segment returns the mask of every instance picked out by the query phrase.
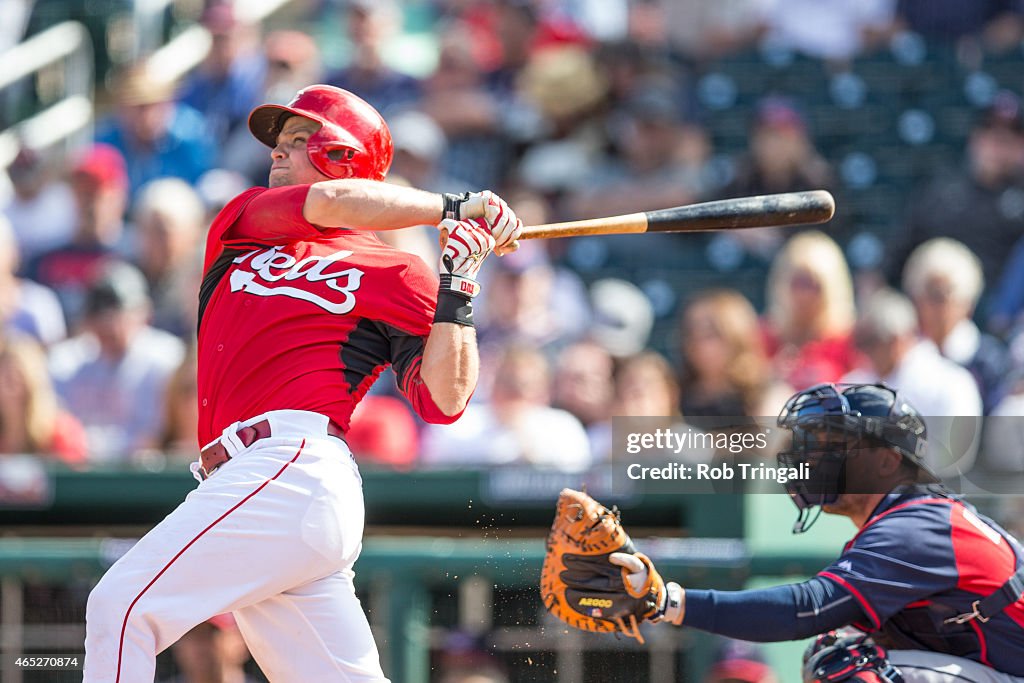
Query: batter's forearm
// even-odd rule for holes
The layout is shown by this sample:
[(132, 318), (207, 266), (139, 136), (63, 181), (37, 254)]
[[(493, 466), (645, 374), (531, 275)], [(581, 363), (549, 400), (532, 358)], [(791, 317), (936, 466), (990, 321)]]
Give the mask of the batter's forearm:
[(444, 200), (442, 195), (383, 182), (361, 179), (341, 179), (315, 183), (310, 188), (303, 209), (303, 217), (312, 224), (323, 227), (341, 227), (370, 230), (391, 230), (426, 224), (437, 224), (443, 218)]
[(420, 369), (420, 375), (437, 407), (446, 415), (451, 416), (461, 413), (465, 408), (477, 384), (479, 373), (479, 360), (474, 327), (451, 323), (435, 322), (427, 338)]

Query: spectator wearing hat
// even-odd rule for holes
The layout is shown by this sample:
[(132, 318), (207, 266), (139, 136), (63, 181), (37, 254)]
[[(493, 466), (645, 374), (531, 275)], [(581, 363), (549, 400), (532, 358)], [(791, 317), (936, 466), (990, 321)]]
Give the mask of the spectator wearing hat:
[[(758, 102), (750, 124), (749, 149), (737, 160), (734, 178), (718, 193), (721, 198), (737, 197), (818, 189), (830, 189), (835, 193), (832, 169), (816, 149), (803, 114), (794, 101), (786, 97), (768, 96)], [(761, 284), (769, 273), (774, 258), (782, 243), (793, 231), (776, 228), (763, 228), (758, 230), (713, 233), (707, 236), (706, 257), (717, 270), (744, 278), (734, 283), (760, 309), (765, 303)], [(829, 234), (838, 239), (842, 229), (842, 216), (837, 216), (830, 225)]]
[(922, 336), (934, 343), (942, 355), (968, 370), (977, 382), (987, 415), (1002, 397), (1010, 362), (1006, 346), (999, 340), (981, 331), (972, 319), (984, 286), (984, 277), (979, 259), (963, 244), (948, 238), (935, 238), (917, 247), (910, 255), (903, 272), (903, 290), (914, 303)]
[(75, 228), (74, 197), (67, 183), (54, 178), (53, 165), (50, 159), (42, 153), (24, 146), (7, 170), (13, 187), (13, 195), (1, 211), (10, 222), (16, 237), (22, 264), (26, 264), (42, 252), (63, 246), (72, 240)]
[(208, 30), (211, 37), (211, 46), (206, 58), (186, 79), (182, 85), (178, 99), (202, 114), (206, 121), (208, 133), (221, 145), (239, 127), (245, 130), (249, 112), (261, 102), (262, 87), (267, 66), (260, 53), (255, 27), (241, 20), (236, 14), (232, 3), (221, 0), (209, 6), (201, 17), (201, 24)]
[(18, 277), (16, 273), (19, 263), (18, 252), (13, 230), (5, 218), (0, 214), (0, 320), (4, 331), (27, 335), (46, 347), (66, 337), (65, 319), (59, 300), (52, 290), (31, 280)]
[(640, 88), (630, 97), (619, 117), (613, 119), (613, 138), (619, 154), (596, 167), (590, 176), (570, 198), (570, 211), (574, 216), (585, 217), (613, 215), (671, 207), (692, 202), (710, 190), (706, 166), (711, 150), (708, 133), (692, 116), (685, 113), (686, 100), (674, 86), (657, 81)]
[(401, 11), (393, 0), (346, 0), (346, 29), (351, 49), (351, 59), (347, 66), (328, 75), (327, 83), (350, 91), (362, 97), (379, 111), (384, 112), (399, 105), (408, 104), (418, 99), (420, 94), (420, 86), (417, 80), (411, 76), (398, 72), (387, 65), (384, 58), (384, 49), (388, 42), (393, 40), (401, 26)]
[(82, 421), (88, 434), (89, 456), (92, 461), (124, 461), (137, 451), (158, 442), (161, 429), (163, 396), (168, 379), (183, 360), (185, 348), (180, 338), (148, 326), (151, 307), (144, 276), (135, 267), (123, 262), (112, 262), (102, 269), (87, 291), (82, 333), (51, 348), (51, 370), (58, 392), (66, 407)]
[(213, 166), (217, 149), (217, 140), (211, 133), (202, 114), (186, 104), (174, 101), (175, 84), (167, 81), (152, 72), (144, 62), (139, 62), (123, 70), (116, 78), (113, 92), (117, 107), (116, 114), (97, 124), (96, 140), (116, 148), (124, 155), (132, 195), (146, 183), (161, 177), (177, 177), (192, 183)]
[(1020, 99), (1009, 91), (1002, 91), (976, 121), (968, 138), (966, 166), (958, 170), (942, 172), (929, 181), (910, 206), (902, 242), (895, 247), (891, 270), (892, 280), (897, 280), (906, 258), (916, 246), (934, 237), (949, 237), (966, 245), (981, 261), (983, 271), (992, 283), (1000, 280), (1010, 246), (1024, 234), (1024, 113)]
[(744, 196), (826, 188), (833, 186), (833, 174), (828, 164), (817, 151), (808, 129), (805, 117), (793, 100), (779, 96), (768, 96), (758, 101), (750, 129), (750, 144), (746, 157), (740, 161), (736, 177), (723, 191), (725, 197)]
[(82, 312), (85, 291), (97, 273), (106, 263), (124, 252), (124, 215), (128, 199), (128, 181), (124, 157), (116, 148), (105, 144), (96, 144), (86, 151), (75, 163), (70, 176), (77, 219), (74, 236), (69, 244), (42, 253), (27, 265), (25, 272), (28, 277), (52, 289), (57, 293), (67, 321), (73, 326), (77, 323)]
[(605, 131), (606, 123), (604, 115), (609, 94), (609, 83), (590, 51), (580, 46), (572, 45), (549, 48), (534, 54), (519, 76), (517, 97), (525, 106), (532, 107), (543, 122), (544, 138), (535, 140), (525, 152), (518, 168), (517, 179), (524, 185), (549, 194), (578, 189), (587, 181), (587, 174), (580, 171), (601, 164), (606, 148)]
[(167, 679), (162, 679), (161, 683), (256, 683), (260, 680), (249, 676), (243, 668), (251, 656), (235, 620), (230, 614), (221, 614), (203, 622), (186, 633), (170, 648), (179, 672), (177, 676)]

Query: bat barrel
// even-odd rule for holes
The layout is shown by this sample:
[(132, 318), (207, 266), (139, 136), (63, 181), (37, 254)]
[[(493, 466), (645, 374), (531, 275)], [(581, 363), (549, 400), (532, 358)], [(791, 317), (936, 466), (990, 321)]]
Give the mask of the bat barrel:
[(647, 232), (687, 232), (822, 223), (828, 221), (834, 215), (835, 203), (831, 194), (822, 190), (746, 197), (721, 200), (661, 210), (646, 212), (648, 223)]
[(832, 218), (836, 205), (831, 194), (823, 190), (808, 191), (727, 199), (665, 209), (603, 218), (525, 227), (520, 239), (528, 239), (613, 234), (624, 234), (650, 232), (691, 232), (822, 223)]

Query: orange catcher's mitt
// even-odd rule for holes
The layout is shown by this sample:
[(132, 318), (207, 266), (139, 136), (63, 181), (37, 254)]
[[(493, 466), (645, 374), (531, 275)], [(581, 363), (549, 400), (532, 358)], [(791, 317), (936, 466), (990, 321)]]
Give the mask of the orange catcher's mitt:
[[(548, 536), (540, 586), (544, 605), (556, 617), (573, 627), (593, 632), (620, 633), (644, 642), (638, 626), (644, 619), (659, 620), (666, 601), (665, 584), (648, 557), (638, 552), (620, 522), (618, 511), (607, 509), (584, 492), (564, 488), (559, 496), (555, 518)], [(625, 567), (612, 563), (609, 558), (614, 553), (625, 553), (636, 557), (648, 570), (642, 584), (630, 580), (630, 575)]]

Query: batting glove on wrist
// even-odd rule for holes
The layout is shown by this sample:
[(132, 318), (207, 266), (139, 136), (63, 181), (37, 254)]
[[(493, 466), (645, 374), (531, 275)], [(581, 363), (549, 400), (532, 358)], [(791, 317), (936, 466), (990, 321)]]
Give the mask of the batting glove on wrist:
[(479, 294), (478, 273), (485, 258), (495, 248), (495, 241), (483, 218), (457, 221), (445, 218), (439, 225), (441, 252), (440, 268), (442, 287), (471, 298)]
[(482, 192), (459, 195), (445, 194), (445, 219), (464, 220), (474, 218), (483, 218), (495, 240), (495, 251), (499, 256), (515, 251), (518, 247), (518, 239), (523, 229), (522, 223), (505, 201), (493, 192), (487, 190)]
[[(649, 559), (641, 553), (633, 554), (618, 552), (609, 555), (609, 562), (622, 568), (623, 582), (635, 592), (639, 593), (649, 590), (651, 581), (661, 582), (661, 578)], [(674, 582), (668, 582), (664, 584), (664, 590), (659, 591), (661, 598), (657, 614), (647, 620), (657, 623), (663, 621), (667, 621), (676, 625), (681, 625), (684, 614), (683, 591), (680, 585)]]

